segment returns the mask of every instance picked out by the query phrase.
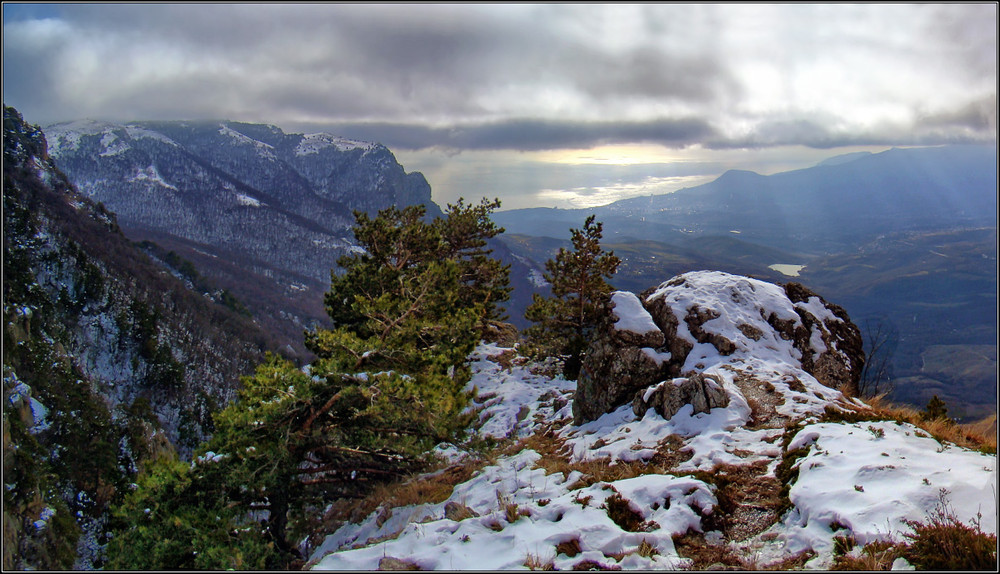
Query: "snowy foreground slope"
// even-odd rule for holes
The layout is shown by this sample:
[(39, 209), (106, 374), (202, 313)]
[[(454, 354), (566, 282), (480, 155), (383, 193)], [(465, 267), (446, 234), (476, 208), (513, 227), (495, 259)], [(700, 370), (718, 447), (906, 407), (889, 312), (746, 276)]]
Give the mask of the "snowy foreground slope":
[[(693, 415), (688, 404), (667, 421), (651, 408), (640, 419), (629, 404), (582, 425), (573, 425), (572, 404), (576, 383), (539, 374), (538, 368), (512, 359), (513, 351), (484, 343), (473, 356), (474, 375), (468, 389), (476, 388), (479, 422), (472, 435), (508, 439), (515, 445), (485, 462), (443, 502), (378, 509), (358, 523), (344, 524), (313, 551), (308, 566), (322, 570), (372, 570), (389, 567), (392, 558), (425, 570), (490, 570), (553, 567), (557, 569), (679, 569), (692, 567), (692, 560), (679, 554), (675, 541), (686, 534), (697, 536), (700, 544), (723, 546), (750, 566), (765, 567), (799, 555), (807, 568), (824, 569), (833, 564), (834, 537), (852, 535), (859, 546), (880, 539), (902, 540), (909, 520), (926, 520), (944, 498), (959, 521), (979, 520), (983, 531), (996, 533), (996, 457), (941, 443), (913, 425), (888, 421), (839, 423), (824, 412), (866, 412), (865, 404), (822, 385), (801, 368), (801, 354), (777, 336), (744, 337), (737, 325), (749, 325), (767, 333), (763, 315), (792, 316), (794, 305), (774, 285), (719, 273), (686, 273), (684, 287), (661, 286), (663, 297), (716, 310), (718, 317), (703, 326), (735, 342), (736, 351), (724, 356), (709, 345), (697, 343), (689, 356), (692, 370), (718, 377), (729, 397), (728, 406)], [(622, 293), (616, 296), (616, 328), (642, 331), (648, 324), (641, 306)], [(468, 464), (478, 456), (455, 445), (440, 445), (440, 455), (457, 464)], [(776, 505), (780, 474), (788, 481), (783, 504)], [(754, 493), (771, 487), (770, 503)], [(822, 316), (820, 304), (799, 302)], [(724, 475), (742, 483), (737, 487), (725, 486)], [(731, 296), (742, 287), (756, 297)], [(893, 567), (911, 568), (900, 558)], [(683, 320), (684, 304), (674, 310)]]

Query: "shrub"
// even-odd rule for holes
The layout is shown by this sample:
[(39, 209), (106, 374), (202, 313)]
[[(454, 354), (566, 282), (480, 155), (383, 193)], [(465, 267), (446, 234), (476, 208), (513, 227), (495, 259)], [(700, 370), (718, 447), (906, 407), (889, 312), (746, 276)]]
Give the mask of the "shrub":
[(652, 522), (645, 521), (643, 515), (632, 508), (630, 502), (616, 492), (606, 500), (603, 506), (607, 511), (608, 517), (624, 530), (631, 532), (647, 532), (659, 526)]
[(947, 491), (942, 491), (939, 504), (929, 515), (926, 522), (914, 521), (905, 521), (914, 531), (903, 535), (910, 540), (903, 555), (909, 562), (919, 569), (936, 570), (982, 570), (995, 571), (997, 566), (997, 535), (984, 532), (981, 528), (980, 517), (971, 521), (971, 525), (963, 524), (950, 509), (945, 498)]

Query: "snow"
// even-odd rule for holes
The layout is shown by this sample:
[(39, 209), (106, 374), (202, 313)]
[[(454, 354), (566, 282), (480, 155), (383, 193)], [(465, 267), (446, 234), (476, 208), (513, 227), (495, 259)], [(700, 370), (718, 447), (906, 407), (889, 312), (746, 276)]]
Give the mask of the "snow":
[[(683, 318), (694, 305), (719, 315), (703, 324), (706, 331), (722, 334), (737, 344), (737, 352), (724, 358), (710, 345), (696, 344), (690, 368), (717, 377), (730, 399), (729, 406), (694, 415), (689, 404), (667, 421), (651, 408), (640, 419), (628, 404), (583, 425), (572, 425), (572, 400), (576, 382), (543, 374), (536, 366), (514, 358), (516, 350), (482, 343), (471, 357), (472, 377), (465, 390), (477, 393), (469, 410), (478, 413), (470, 435), (515, 441), (541, 433), (561, 444), (559, 465), (525, 443), (485, 461), (459, 444), (440, 444), (434, 451), (451, 464), (482, 464), (469, 480), (456, 485), (446, 500), (393, 508), (381, 507), (356, 523), (347, 522), (329, 534), (310, 554), (310, 567), (321, 570), (376, 570), (384, 557), (394, 557), (430, 570), (491, 570), (526, 569), (528, 560), (568, 570), (586, 560), (621, 569), (681, 569), (692, 563), (678, 554), (672, 538), (689, 531), (704, 532), (703, 518), (717, 511), (716, 487), (691, 473), (712, 471), (718, 464), (745, 465), (763, 462), (771, 477), (785, 453), (781, 437), (789, 439), (788, 449), (809, 449), (797, 462), (799, 472), (788, 493), (792, 506), (774, 525), (737, 545), (762, 566), (809, 549), (817, 554), (805, 567), (825, 569), (833, 564), (833, 538), (846, 527), (861, 544), (890, 536), (897, 540), (908, 530), (905, 520), (924, 520), (944, 498), (959, 519), (967, 523), (981, 514), (982, 530), (996, 533), (997, 457), (942, 444), (912, 425), (891, 422), (821, 423), (826, 406), (864, 407), (864, 403), (826, 387), (801, 369), (800, 355), (765, 322), (768, 315), (802, 324), (797, 309), (824, 321), (837, 320), (817, 299), (793, 305), (777, 285), (708, 271), (682, 275), (685, 286), (662, 284), (650, 298), (662, 297), (679, 318), (678, 335), (691, 337)], [(777, 427), (748, 428), (751, 410), (736, 377), (749, 377), (769, 383), (777, 397), (775, 412), (800, 427)], [(618, 328), (645, 334), (651, 322), (634, 295), (619, 292), (613, 296)], [(626, 531), (609, 517), (605, 503), (617, 493), (647, 522), (640, 532)], [(615, 471), (616, 466), (639, 468), (664, 450), (685, 455), (667, 469), (650, 467), (647, 474)], [(470, 508), (476, 515), (457, 521), (444, 517), (449, 502)], [(576, 540), (582, 552), (573, 557), (557, 553), (556, 545)], [(743, 335), (740, 323), (760, 329), (759, 341)], [(643, 540), (659, 553), (647, 558), (636, 552)], [(705, 538), (735, 546), (714, 530)], [(511, 522), (505, 511), (508, 504), (518, 511)], [(896, 561), (893, 569), (912, 569), (906, 561)], [(601, 477), (579, 480), (601, 468)], [(671, 379), (658, 384), (676, 384), (684, 379)]]
[(224, 124), (220, 124), (219, 129), (220, 134), (231, 138), (244, 145), (251, 145), (264, 152), (270, 156), (273, 151), (273, 146), (257, 140), (230, 128)]
[(807, 302), (799, 302), (795, 304), (796, 308), (802, 309), (824, 322), (843, 322), (840, 318), (836, 317), (827, 307), (825, 307), (819, 297), (814, 296), (809, 298)]
[(924, 520), (939, 502), (943, 493), (949, 506), (959, 520), (967, 525), (980, 514), (983, 531), (996, 532), (997, 522), (996, 508), (997, 476), (996, 457), (941, 444), (913, 425), (885, 421), (850, 424), (823, 423), (805, 426), (793, 439), (788, 448), (809, 447), (810, 453), (798, 462), (799, 477), (788, 495), (796, 508), (784, 519), (779, 536), (792, 548), (833, 549), (832, 522), (848, 527), (861, 545), (890, 536), (900, 539), (902, 533), (911, 531), (904, 520)]
[(143, 169), (138, 169), (135, 175), (128, 180), (131, 182), (140, 181), (149, 182), (156, 185), (177, 191), (177, 188), (165, 181), (159, 173), (155, 165), (151, 165)]
[(529, 272), (528, 277), (529, 282), (534, 286), (538, 288), (544, 288), (550, 286), (550, 284), (545, 278), (543, 273), (537, 269), (532, 268)]
[(45, 431), (51, 426), (51, 422), (47, 419), (49, 410), (39, 401), (32, 396), (29, 403), (32, 414), (33, 422), (29, 432), (34, 434)]
[(152, 139), (176, 147), (181, 147), (176, 142), (161, 133), (131, 125), (126, 125), (124, 127), (129, 137), (133, 139)]
[(34, 521), (33, 524), (34, 528), (39, 531), (44, 529), (51, 517), (55, 515), (56, 511), (50, 507), (47, 506), (41, 511), (39, 519)]
[(119, 155), (129, 150), (130, 146), (126, 142), (122, 141), (111, 131), (105, 131), (100, 143), (105, 149), (99, 155), (105, 157)]
[(615, 329), (621, 331), (629, 331), (640, 335), (644, 335), (651, 332), (656, 333), (661, 332), (650, 315), (643, 307), (641, 302), (635, 294), (625, 291), (612, 292), (611, 299), (614, 306), (613, 313), (617, 318), (614, 324)]
[[(374, 515), (354, 528), (343, 528), (327, 539), (315, 554), (322, 557), (314, 568), (338, 570), (373, 570), (384, 556), (400, 557), (425, 569), (466, 570), (493, 570), (522, 569), (529, 554), (543, 561), (553, 561), (556, 569), (569, 569), (587, 558), (609, 566), (617, 563), (604, 554), (636, 549), (644, 539), (653, 544), (662, 554), (651, 559), (632, 556), (635, 566), (649, 568), (670, 568), (687, 562), (675, 553), (670, 535), (683, 533), (700, 522), (700, 517), (691, 507), (710, 508), (716, 503), (708, 485), (694, 478), (645, 476), (570, 490), (579, 473), (546, 475), (543, 469), (533, 467), (542, 455), (528, 448), (483, 469), (473, 479), (457, 486), (447, 500), (438, 504), (413, 505), (395, 509), (380, 526)], [(659, 508), (643, 514), (643, 519), (655, 521), (660, 527), (652, 532), (626, 532), (613, 522), (601, 505), (617, 491), (639, 510), (657, 503)], [(480, 516), (457, 521), (444, 518), (444, 507), (450, 502), (465, 505)], [(555, 554), (556, 545), (576, 538), (584, 552), (573, 557)], [(397, 537), (352, 550), (334, 551), (340, 548), (399, 533)], [(506, 504), (515, 504), (524, 515), (509, 523), (504, 512)]]
[(241, 205), (252, 207), (259, 207), (263, 204), (258, 200), (250, 196), (243, 194), (237, 194), (236, 198), (238, 203)]
[(49, 154), (57, 158), (62, 151), (77, 151), (82, 136), (100, 134), (114, 126), (110, 124), (92, 120), (78, 120), (76, 121), (56, 124), (46, 127), (43, 131), (47, 141)]
[(375, 144), (336, 136), (324, 133), (314, 133), (310, 134), (305, 134), (295, 150), (295, 155), (300, 156), (315, 154), (326, 148), (332, 147), (340, 151), (347, 151), (360, 148), (367, 151), (373, 148)]

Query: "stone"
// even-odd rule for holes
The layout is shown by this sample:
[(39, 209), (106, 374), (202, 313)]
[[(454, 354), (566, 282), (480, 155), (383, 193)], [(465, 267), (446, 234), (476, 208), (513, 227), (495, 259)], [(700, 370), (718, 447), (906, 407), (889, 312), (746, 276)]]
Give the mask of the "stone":
[(380, 559), (378, 566), (378, 571), (418, 571), (422, 569), (419, 566), (411, 562), (390, 556), (386, 556)]
[(444, 513), (445, 518), (455, 521), (461, 521), (465, 519), (479, 516), (480, 515), (470, 508), (457, 502), (452, 501), (445, 504)]
[(595, 330), (595, 337), (588, 349), (582, 365), (572, 408), (576, 425), (596, 419), (631, 400), (637, 390), (642, 389), (670, 377), (672, 370), (677, 370), (672, 357), (664, 347), (665, 337), (663, 331), (654, 331), (643, 334), (615, 328), (615, 324), (619, 317), (614, 314), (615, 303), (610, 299), (605, 306), (605, 318)]
[[(850, 319), (846, 311), (840, 306), (827, 302), (817, 294), (798, 283), (785, 284), (785, 291), (791, 301), (796, 304), (810, 304), (814, 298), (831, 315), (820, 320), (800, 306), (795, 306), (804, 327), (796, 332), (793, 338), (795, 347), (802, 352), (802, 368), (822, 384), (833, 389), (844, 388), (856, 395), (865, 360), (863, 340), (860, 330)], [(813, 330), (818, 330), (825, 349), (816, 356), (811, 341)]]
[(686, 377), (678, 378), (660, 383), (653, 391), (643, 390), (636, 393), (632, 405), (634, 414), (638, 417), (643, 417), (648, 409), (652, 408), (662, 417), (669, 420), (684, 406), (688, 404), (693, 406), (693, 414), (707, 413), (713, 408), (729, 406), (729, 397), (722, 385), (722, 381), (715, 375), (699, 373), (693, 373)]

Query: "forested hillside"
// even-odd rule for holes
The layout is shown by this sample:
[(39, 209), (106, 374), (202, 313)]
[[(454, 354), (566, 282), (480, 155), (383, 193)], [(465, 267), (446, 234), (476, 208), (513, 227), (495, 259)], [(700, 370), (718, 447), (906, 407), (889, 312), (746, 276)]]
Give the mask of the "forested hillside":
[(128, 491), (144, 461), (165, 452), (186, 453), (213, 432), (212, 413), (232, 399), (241, 374), (250, 373), (274, 341), (244, 315), (191, 289), (191, 285), (171, 274), (168, 266), (155, 262), (121, 233), (114, 213), (78, 192), (54, 165), (39, 127), (26, 124), (16, 110), (4, 107), (4, 333), (3, 337), (4, 415), (4, 568), (61, 568), (98, 566), (110, 510)]

